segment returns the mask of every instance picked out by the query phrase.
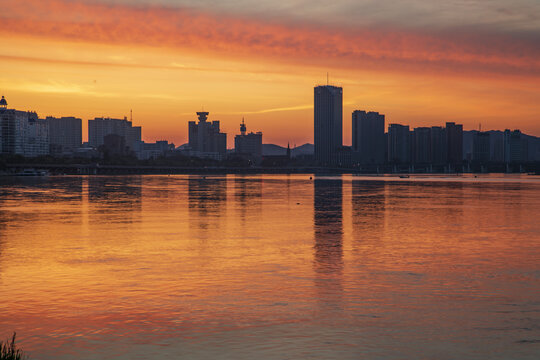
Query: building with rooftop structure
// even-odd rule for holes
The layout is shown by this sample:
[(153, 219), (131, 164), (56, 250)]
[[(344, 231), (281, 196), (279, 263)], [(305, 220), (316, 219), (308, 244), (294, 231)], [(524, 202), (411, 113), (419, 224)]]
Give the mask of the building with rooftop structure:
[(35, 112), (21, 111), (7, 108), (8, 104), (4, 96), (0, 100), (0, 154), (4, 154), (19, 155), (27, 157), (32, 157), (41, 156), (49, 154), (49, 134), (46, 120), (39, 119)]
[(342, 148), (342, 122), (343, 100), (343, 88), (329, 85), (319, 86), (314, 88), (314, 154), (316, 162), (322, 166), (332, 166), (337, 164), (338, 160), (337, 152)]
[(188, 125), (189, 147), (189, 155), (194, 157), (209, 158), (220, 160), (224, 158), (227, 150), (226, 143), (227, 139), (225, 133), (220, 132), (220, 123), (217, 119), (211, 122), (207, 121), (209, 112), (200, 111), (196, 113), (198, 117), (198, 124), (194, 121), (189, 121)]
[(243, 118), (240, 127), (240, 134), (235, 136), (235, 153), (240, 156), (247, 158), (255, 162), (260, 162), (262, 158), (262, 132), (251, 133), (246, 133), (247, 129), (245, 123)]

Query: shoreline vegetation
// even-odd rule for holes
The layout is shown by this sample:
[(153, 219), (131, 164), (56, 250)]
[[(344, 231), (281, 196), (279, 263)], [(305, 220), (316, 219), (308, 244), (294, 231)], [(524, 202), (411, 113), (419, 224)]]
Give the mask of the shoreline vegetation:
[(16, 341), (16, 332), (14, 332), (12, 336), (11, 341), (7, 340), (5, 342), (0, 340), (0, 360), (24, 360), (29, 359), (27, 355), (20, 349), (18, 349), (15, 343)]

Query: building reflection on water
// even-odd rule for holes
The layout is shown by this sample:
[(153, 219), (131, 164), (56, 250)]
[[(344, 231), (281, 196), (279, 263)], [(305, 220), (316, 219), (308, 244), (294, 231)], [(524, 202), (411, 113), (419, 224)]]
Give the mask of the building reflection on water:
[(314, 260), (315, 284), (319, 293), (320, 300), (327, 305), (335, 304), (337, 300), (341, 297), (343, 291), (341, 281), (343, 266), (343, 179), (314, 179)]
[(110, 177), (91, 176), (87, 178), (88, 184), (88, 200), (95, 203), (107, 204), (114, 203), (120, 205), (129, 207), (134, 206), (139, 206), (141, 202), (141, 196), (142, 176)]
[(427, 198), (433, 197), (432, 204), (438, 216), (439, 221), (444, 222), (444, 225), (449, 228), (461, 227), (464, 214), (464, 210), (465, 192), (469, 192), (469, 184), (465, 189), (463, 182), (443, 182), (435, 183), (416, 184), (414, 188), (411, 187), (408, 195), (413, 196), (416, 194), (423, 194), (420, 196)]
[(4, 206), (3, 202), (4, 196), (2, 189), (0, 187), (0, 282), (2, 279), (2, 277), (4, 269), (3, 260), (4, 245), (5, 239), (4, 241), (7, 226), (8, 222), (7, 215), (7, 210), (6, 212), (3, 208)]
[(86, 178), (87, 184), (87, 196), (90, 207), (88, 212), (89, 216), (89, 223), (101, 223), (106, 216), (108, 222), (125, 223), (130, 223), (137, 220), (133, 218), (142, 211), (142, 196), (143, 176), (124, 176), (112, 177), (91, 176)]
[(383, 181), (352, 181), (352, 228), (355, 244), (359, 241), (362, 242), (374, 239), (379, 239), (383, 236), (386, 218), (386, 198), (387, 182)]
[(226, 210), (227, 192), (227, 177), (217, 177), (193, 175), (188, 177), (188, 197), (189, 225), (190, 229), (197, 230), (200, 236), (206, 238), (211, 235), (211, 231), (219, 229), (220, 220), (223, 214)]
[(234, 178), (234, 194), (235, 202), (240, 221), (244, 226), (249, 219), (255, 220), (259, 219), (262, 213), (262, 201), (263, 183), (262, 176), (258, 177), (248, 177), (241, 175), (236, 175)]
[[(58, 235), (57, 229), (63, 226), (79, 226), (82, 222), (81, 204), (83, 200), (83, 179), (79, 177), (0, 177), (0, 279), (5, 269), (3, 263), (13, 260), (5, 257), (13, 257), (14, 252), (7, 251), (12, 255), (6, 255), (6, 249), (14, 249), (31, 246), (33, 241), (45, 247), (49, 245), (48, 240), (55, 239)], [(15, 240), (18, 234), (22, 234), (23, 242)], [(50, 223), (56, 225), (49, 228)]]

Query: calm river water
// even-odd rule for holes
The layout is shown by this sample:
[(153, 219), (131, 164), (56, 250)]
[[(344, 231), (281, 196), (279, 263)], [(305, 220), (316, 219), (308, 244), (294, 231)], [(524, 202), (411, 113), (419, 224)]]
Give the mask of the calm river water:
[(433, 177), (403, 179), (347, 176), (326, 177), (302, 175), (219, 176), (172, 176), (0, 178), (0, 339), (5, 339), (16, 330), (20, 346), (34, 359), (540, 359), (540, 178), (531, 176)]

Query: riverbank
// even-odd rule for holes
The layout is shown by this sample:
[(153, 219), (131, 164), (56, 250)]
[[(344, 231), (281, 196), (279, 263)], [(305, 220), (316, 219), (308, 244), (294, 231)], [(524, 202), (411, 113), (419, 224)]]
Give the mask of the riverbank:
[(7, 164), (0, 174), (4, 176), (13, 176), (30, 170), (37, 171), (45, 171), (51, 175), (110, 175), (165, 174), (350, 174), (375, 175), (392, 174), (396, 175), (419, 174), (447, 175), (467, 173), (471, 174), (494, 173), (511, 173), (540, 174), (540, 163), (520, 164), (495, 164), (488, 166), (477, 167), (468, 165), (450, 166), (431, 166), (427, 167), (413, 166), (370, 166), (350, 168), (336, 167), (337, 168), (306, 166), (261, 167), (242, 167), (208, 166), (201, 167), (171, 166), (110, 165), (94, 164), (52, 164), (18, 163), (16, 164)]

